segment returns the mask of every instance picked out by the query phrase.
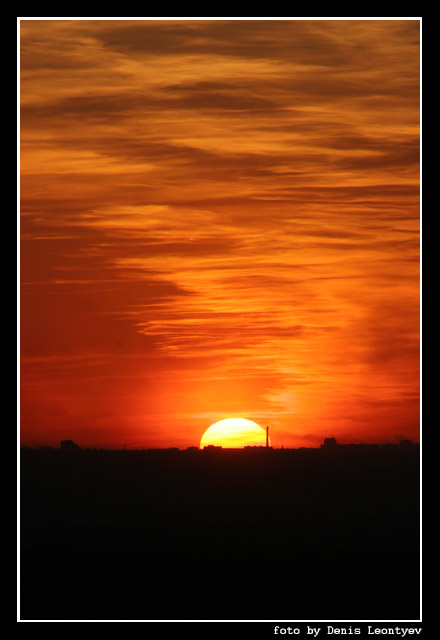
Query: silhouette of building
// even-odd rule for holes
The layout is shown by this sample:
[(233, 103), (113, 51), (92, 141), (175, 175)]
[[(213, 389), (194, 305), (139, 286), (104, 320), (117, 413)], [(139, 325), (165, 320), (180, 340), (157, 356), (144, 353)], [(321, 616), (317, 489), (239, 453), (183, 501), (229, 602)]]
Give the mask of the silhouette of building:
[(401, 448), (410, 448), (414, 446), (414, 444), (411, 440), (405, 439), (399, 441), (399, 443)]
[(323, 444), (321, 444), (321, 448), (329, 449), (333, 449), (337, 447), (339, 445), (334, 437), (329, 437), (331, 438), (325, 438)]
[(71, 451), (78, 451), (82, 448), (71, 440), (65, 440), (60, 442), (60, 447), (62, 450)]

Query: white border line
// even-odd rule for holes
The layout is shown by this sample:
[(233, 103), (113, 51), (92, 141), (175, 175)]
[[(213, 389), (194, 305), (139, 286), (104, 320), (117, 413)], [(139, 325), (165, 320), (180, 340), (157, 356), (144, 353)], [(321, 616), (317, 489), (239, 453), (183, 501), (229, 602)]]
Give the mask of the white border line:
[[(422, 463), (420, 467), (420, 619), (404, 620), (285, 620), (281, 619), (271, 620), (149, 620), (140, 619), (104, 620), (99, 619), (93, 620), (20, 620), (20, 503), (19, 499), (20, 493), (20, 22), (26, 20), (41, 21), (46, 20), (59, 21), (84, 20), (118, 20), (122, 21), (135, 20), (205, 20), (209, 21), (218, 20), (333, 20), (415, 20), (420, 22), (420, 164), (419, 174), (420, 190), (420, 224), (422, 220), (422, 67), (422, 17), (257, 17), (217, 17), (149, 17), (145, 18), (139, 17), (130, 18), (126, 17), (73, 17), (17, 17), (17, 621), (34, 622), (207, 622), (297, 622), (301, 623), (320, 622), (358, 622), (363, 623), (370, 622), (375, 624), (385, 622), (422, 622)], [(420, 391), (422, 387), (422, 306), (422, 244), (420, 244)], [(422, 455), (422, 409), (420, 396), (420, 464)], [(422, 225), (420, 225), (420, 242), (422, 239)]]

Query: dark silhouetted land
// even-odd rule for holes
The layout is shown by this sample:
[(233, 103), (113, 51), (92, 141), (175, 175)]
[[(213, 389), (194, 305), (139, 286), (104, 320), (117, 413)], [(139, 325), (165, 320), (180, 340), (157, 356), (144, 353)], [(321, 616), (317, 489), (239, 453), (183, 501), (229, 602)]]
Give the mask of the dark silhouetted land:
[(23, 450), (21, 454), (21, 619), (270, 620), (406, 620), (419, 618), (419, 447), (404, 443), (399, 447), (326, 447), (302, 450), (211, 450), (83, 451), (69, 445), (59, 450)]

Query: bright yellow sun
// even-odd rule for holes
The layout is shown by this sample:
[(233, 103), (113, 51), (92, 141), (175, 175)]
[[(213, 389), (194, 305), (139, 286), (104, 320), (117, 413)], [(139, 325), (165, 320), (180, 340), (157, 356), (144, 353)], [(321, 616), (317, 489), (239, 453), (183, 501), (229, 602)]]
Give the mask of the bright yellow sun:
[(206, 430), (201, 439), (200, 449), (210, 445), (219, 446), (226, 448), (241, 448), (245, 446), (266, 446), (266, 429), (251, 420), (240, 418), (227, 418), (219, 421), (213, 424)]

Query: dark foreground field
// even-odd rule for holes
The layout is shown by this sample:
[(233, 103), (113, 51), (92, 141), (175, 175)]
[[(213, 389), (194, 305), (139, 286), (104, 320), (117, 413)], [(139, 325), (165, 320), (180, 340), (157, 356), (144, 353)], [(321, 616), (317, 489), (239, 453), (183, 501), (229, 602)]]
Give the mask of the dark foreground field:
[(338, 447), (335, 451), (316, 450), (180, 451), (99, 451), (23, 450), (21, 456), (21, 619), (108, 620), (411, 620), (419, 617), (419, 448), (370, 449)]

